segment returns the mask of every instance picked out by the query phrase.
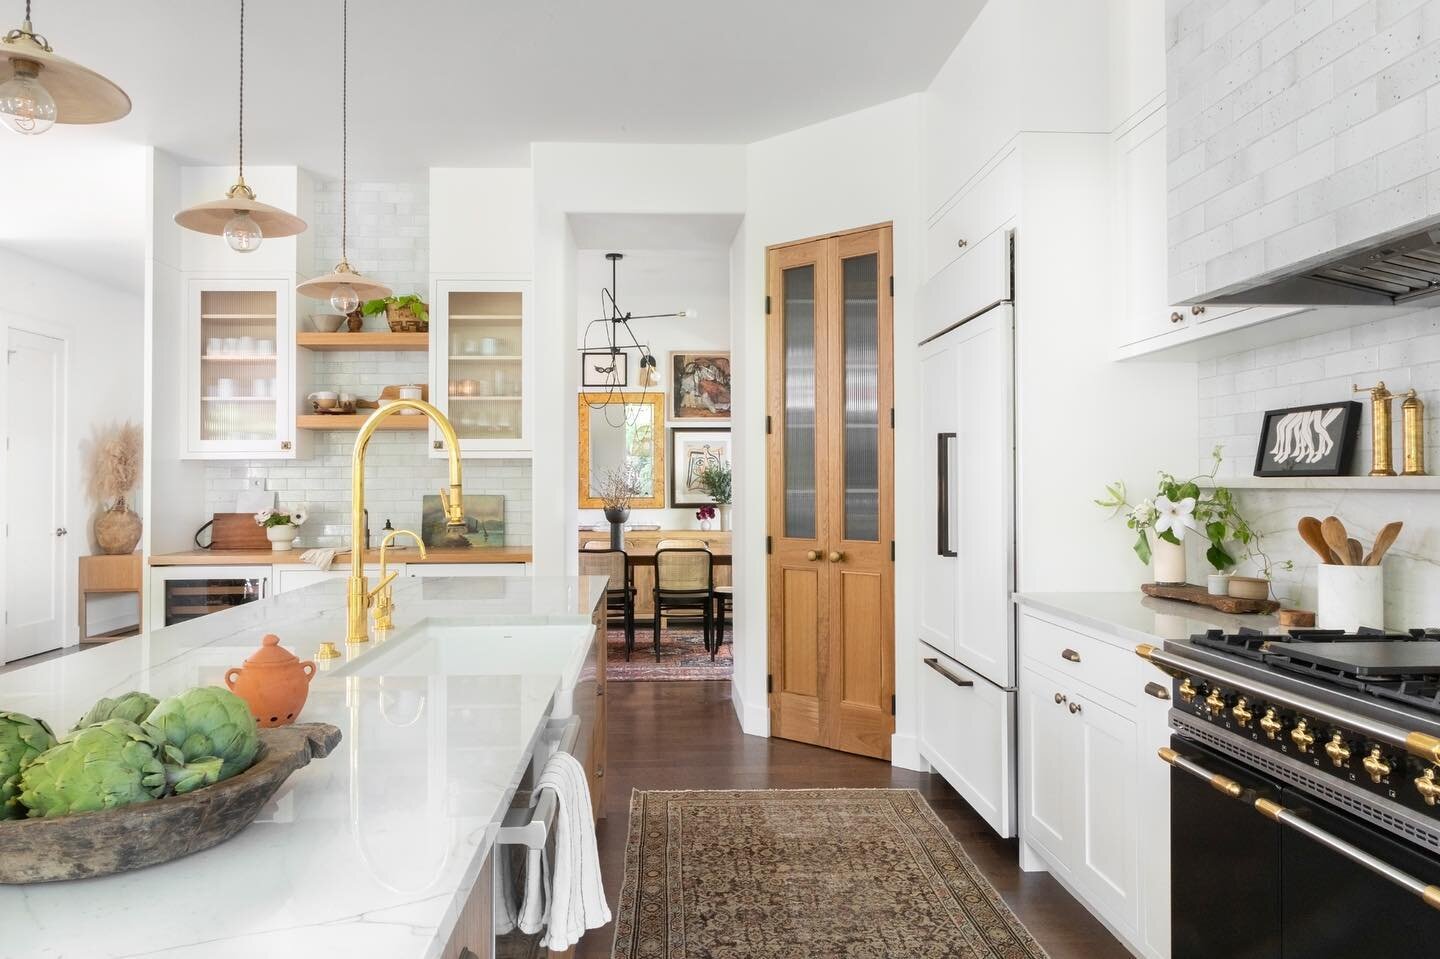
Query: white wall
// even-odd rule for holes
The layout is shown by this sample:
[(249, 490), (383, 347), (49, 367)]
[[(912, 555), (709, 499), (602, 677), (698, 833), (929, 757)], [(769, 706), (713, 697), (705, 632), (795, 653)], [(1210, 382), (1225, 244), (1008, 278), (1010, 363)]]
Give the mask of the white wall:
[[(619, 264), (618, 295), (621, 310), (637, 315), (673, 312), (686, 309), (698, 310), (698, 317), (639, 320), (631, 324), (635, 336), (649, 347), (659, 364), (660, 385), (648, 389), (666, 402), (665, 459), (665, 496), (670, 503), (668, 475), (671, 465), (671, 427), (729, 427), (729, 420), (670, 422), (668, 418), (673, 352), (728, 351), (730, 347), (730, 258), (726, 248), (710, 250), (623, 250), (625, 257)], [(602, 316), (601, 290), (611, 285), (611, 264), (602, 250), (580, 250), (577, 257), (576, 290), (576, 348), (583, 347), (590, 322)], [(694, 508), (633, 509), (630, 523), (656, 523), (667, 530), (699, 528)], [(606, 342), (608, 324), (597, 324), (589, 333), (589, 344), (592, 349)], [(580, 523), (603, 523), (602, 510), (579, 510)], [(637, 364), (629, 372), (629, 392), (641, 391)], [(632, 349), (628, 362), (637, 363)]]
[[(0, 317), (4, 325), (59, 338), (66, 342), (65, 448), (64, 452), (65, 546), (61, 643), (68, 646), (78, 641), (76, 610), (78, 557), (97, 552), (90, 524), (99, 510), (85, 495), (86, 455), (105, 428), (127, 421), (143, 421), (142, 302), (140, 295), (98, 283), (78, 274), (28, 258), (10, 250), (0, 249), (0, 276), (6, 277), (6, 294)], [(139, 610), (131, 597), (102, 597), (91, 602), (89, 616), (92, 633), (134, 624)], [(132, 508), (142, 509), (139, 495), (131, 499)], [(7, 509), (24, 508), (22, 504), (7, 504)], [(0, 663), (5, 660), (0, 636)]]
[[(744, 284), (732, 310), (732, 363), (736, 372), (732, 429), (735, 446), (734, 558), (736, 634), (733, 696), (746, 733), (768, 735), (767, 672), (767, 602), (765, 433), (765, 247), (886, 221), (894, 222), (896, 385), (895, 462), (912, 462), (918, 458), (916, 359), (913, 329), (920, 270), (920, 97), (910, 96), (750, 145), (746, 150), (747, 182), (744, 226), (732, 249)], [(915, 577), (903, 557), (895, 564), (898, 720), (891, 752), (897, 764), (919, 768), (914, 742), (914, 680), (907, 667), (911, 659)], [(916, 534), (920, 517), (915, 502), (896, 495), (896, 539), (902, 543)]]

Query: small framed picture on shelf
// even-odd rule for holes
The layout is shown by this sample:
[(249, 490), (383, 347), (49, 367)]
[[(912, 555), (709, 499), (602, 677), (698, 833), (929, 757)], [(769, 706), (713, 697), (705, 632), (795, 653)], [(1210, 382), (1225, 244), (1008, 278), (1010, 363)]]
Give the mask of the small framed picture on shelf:
[(713, 505), (715, 500), (701, 487), (698, 478), (701, 470), (710, 465), (729, 465), (731, 461), (731, 434), (729, 428), (675, 428), (670, 431), (671, 444), (670, 459), (670, 507), (685, 508)]
[(622, 388), (628, 386), (628, 355), (622, 351), (612, 353), (608, 351), (586, 351), (582, 353), (582, 386), (586, 388)]
[(1253, 475), (1263, 477), (1312, 477), (1348, 475), (1357, 439), (1362, 412), (1362, 405), (1354, 400), (1265, 411)]
[(671, 352), (672, 382), (672, 398), (669, 420), (728, 420), (731, 415), (731, 361), (729, 352)]

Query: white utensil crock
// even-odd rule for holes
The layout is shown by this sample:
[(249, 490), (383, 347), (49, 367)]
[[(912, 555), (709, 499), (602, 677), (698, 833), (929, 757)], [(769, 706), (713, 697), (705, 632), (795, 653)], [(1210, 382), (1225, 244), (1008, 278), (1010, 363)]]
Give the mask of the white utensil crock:
[(1318, 595), (1317, 626), (1326, 629), (1341, 629), (1352, 632), (1363, 626), (1384, 628), (1383, 568), (1379, 566), (1355, 566), (1323, 564), (1318, 567)]

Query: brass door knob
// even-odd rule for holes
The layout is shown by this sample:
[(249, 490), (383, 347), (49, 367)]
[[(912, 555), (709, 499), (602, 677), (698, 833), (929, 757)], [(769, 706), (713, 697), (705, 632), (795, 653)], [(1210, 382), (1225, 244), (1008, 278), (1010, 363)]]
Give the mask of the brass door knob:
[(1426, 769), (1422, 775), (1414, 780), (1415, 785), (1425, 803), (1430, 806), (1435, 806), (1440, 797), (1440, 781), (1436, 781), (1435, 768), (1433, 766)]
[(831, 551), (828, 555), (829, 562), (836, 563), (843, 561), (844, 557), (844, 553), (839, 551)]
[(1248, 726), (1253, 717), (1253, 712), (1247, 708), (1247, 698), (1242, 696), (1238, 699), (1231, 712), (1238, 725), (1243, 728)]
[(1179, 686), (1178, 690), (1180, 697), (1185, 703), (1192, 703), (1199, 693), (1199, 691), (1191, 682), (1190, 678), (1186, 677)]
[(1259, 723), (1260, 728), (1265, 732), (1268, 739), (1272, 741), (1276, 739), (1283, 729), (1283, 724), (1278, 718), (1275, 708), (1269, 708)]
[(1370, 752), (1362, 761), (1362, 765), (1374, 784), (1379, 784), (1392, 773), (1392, 767), (1382, 756), (1381, 747), (1376, 746), (1372, 748)]
[(1333, 733), (1332, 739), (1325, 745), (1325, 751), (1336, 768), (1346, 766), (1351, 756), (1351, 751), (1344, 742), (1342, 733), (1338, 732)]
[(807, 551), (806, 556), (809, 561), (815, 561), (819, 559), (820, 555), (819, 551), (811, 549)]
[(1302, 719), (1291, 733), (1291, 738), (1300, 753), (1308, 753), (1315, 741), (1314, 736), (1308, 731), (1308, 720)]

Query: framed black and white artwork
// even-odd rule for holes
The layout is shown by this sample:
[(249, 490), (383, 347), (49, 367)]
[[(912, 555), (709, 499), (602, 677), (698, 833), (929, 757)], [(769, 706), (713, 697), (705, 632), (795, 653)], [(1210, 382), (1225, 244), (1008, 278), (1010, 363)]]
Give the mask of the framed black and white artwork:
[(1354, 400), (1267, 411), (1264, 416), (1253, 475), (1264, 477), (1309, 476), (1335, 476), (1348, 475), (1357, 439), (1363, 406)]
[(670, 431), (671, 442), (670, 463), (670, 505), (675, 508), (686, 508), (712, 505), (715, 501), (701, 486), (698, 480), (699, 472), (707, 466), (717, 465), (728, 466), (731, 462), (731, 434), (729, 428), (675, 428)]
[(628, 354), (621, 352), (614, 352), (607, 351), (587, 351), (582, 353), (582, 386), (586, 388), (622, 388), (628, 386)]

